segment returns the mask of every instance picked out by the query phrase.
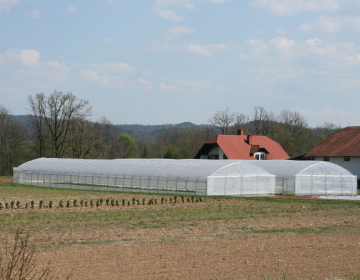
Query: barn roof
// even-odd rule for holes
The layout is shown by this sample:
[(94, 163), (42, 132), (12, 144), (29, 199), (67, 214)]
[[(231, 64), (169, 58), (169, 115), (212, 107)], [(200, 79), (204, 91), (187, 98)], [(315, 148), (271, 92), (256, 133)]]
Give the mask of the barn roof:
[[(247, 135), (217, 135), (205, 143), (195, 158), (199, 158), (201, 153), (203, 153), (206, 149), (210, 149), (217, 144), (229, 159), (255, 160), (255, 158), (252, 154), (254, 150), (247, 141)], [(266, 156), (270, 159), (285, 159), (289, 158), (288, 154), (282, 148), (279, 143), (266, 136), (251, 136), (251, 142), (252, 146), (257, 146), (256, 149), (263, 148), (270, 153)]]
[(348, 127), (334, 133), (325, 138), (322, 142), (305, 155), (307, 157), (320, 157), (324, 156), (329, 157), (360, 157), (360, 126), (355, 126), (351, 127)]

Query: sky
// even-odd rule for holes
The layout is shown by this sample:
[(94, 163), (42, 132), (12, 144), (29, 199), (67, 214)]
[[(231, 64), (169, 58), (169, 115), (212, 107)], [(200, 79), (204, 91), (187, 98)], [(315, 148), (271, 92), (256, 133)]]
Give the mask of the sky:
[(304, 115), (310, 126), (318, 126), (328, 121), (342, 126), (360, 125), (360, 0), (105, 0), (84, 1), (26, 0), (0, 0), (0, 103), (16, 115), (28, 113), (27, 96), (42, 92), (48, 96), (55, 91), (71, 92), (79, 98), (86, 100), (93, 106), (91, 119), (95, 121), (105, 115), (113, 124), (173, 124), (187, 121), (203, 125), (216, 111), (228, 108), (232, 112), (238, 112), (252, 116), (255, 106), (263, 106), (267, 111), (278, 114), (283, 110), (295, 110)]

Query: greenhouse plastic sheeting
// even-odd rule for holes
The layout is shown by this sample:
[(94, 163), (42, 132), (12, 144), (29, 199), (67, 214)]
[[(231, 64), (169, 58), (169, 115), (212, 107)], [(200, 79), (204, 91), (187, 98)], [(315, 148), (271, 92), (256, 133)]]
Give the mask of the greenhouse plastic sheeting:
[(197, 194), (202, 195), (243, 195), (250, 196), (275, 195), (275, 176), (266, 171), (262, 168), (254, 165), (250, 162), (221, 160), (202, 160), (136, 159), (96, 160), (86, 159), (68, 159), (40, 158), (23, 164), (14, 169), (14, 183), (60, 188), (125, 191), (136, 192)]
[(276, 194), (283, 194), (308, 195), (357, 195), (357, 177), (352, 174), (347, 170), (340, 166), (333, 163), (321, 161), (302, 161), (280, 160), (265, 161), (250, 161), (252, 164), (263, 168), (272, 174), (276, 175)]

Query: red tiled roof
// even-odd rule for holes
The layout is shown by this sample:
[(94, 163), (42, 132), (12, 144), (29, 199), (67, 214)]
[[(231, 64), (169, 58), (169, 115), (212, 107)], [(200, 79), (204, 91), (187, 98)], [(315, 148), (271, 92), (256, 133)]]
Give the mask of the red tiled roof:
[(325, 138), (322, 142), (305, 155), (305, 157), (315, 157), (320, 156), (318, 157), (324, 156), (328, 157), (331, 156), (335, 157), (360, 156), (360, 126), (356, 126), (352, 127), (348, 127), (334, 133)]
[[(237, 159), (252, 160), (256, 160), (256, 158), (250, 155), (249, 152), (250, 146), (247, 142), (247, 135), (217, 135), (204, 144), (218, 144), (219, 146), (228, 158), (229, 159)], [(289, 158), (288, 154), (284, 151), (280, 144), (266, 136), (252, 136), (251, 141), (252, 145), (265, 148), (269, 153), (267, 156), (268, 159), (276, 160), (285, 159)]]

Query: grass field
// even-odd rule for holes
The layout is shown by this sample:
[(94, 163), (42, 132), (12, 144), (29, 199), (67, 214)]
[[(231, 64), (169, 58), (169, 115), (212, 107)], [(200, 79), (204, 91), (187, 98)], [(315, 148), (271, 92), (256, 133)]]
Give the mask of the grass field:
[[(359, 279), (360, 271), (360, 203), (355, 201), (320, 200), (309, 197), (294, 197), (286, 196), (255, 198), (202, 197), (203, 202), (187, 202), (187, 195), (182, 203), (178, 194), (178, 201), (174, 205), (174, 197), (169, 195), (124, 193), (43, 188), (4, 183), (0, 187), (0, 200), (2, 204), (20, 201), (21, 209), (0, 209), (0, 248), (5, 248), (5, 241), (11, 242), (15, 229), (30, 233), (32, 242), (37, 244), (36, 258), (40, 266), (46, 264), (48, 260), (53, 261), (52, 272), (56, 279), (63, 279), (73, 271), (73, 279), (279, 279), (285, 274), (287, 279)], [(102, 206), (89, 207), (90, 200), (94, 201), (104, 199)], [(119, 206), (106, 206), (105, 199), (119, 201)], [(143, 198), (147, 201), (156, 199), (158, 204), (146, 205), (141, 204)], [(64, 203), (70, 201), (70, 208), (58, 208), (61, 199)], [(24, 209), (26, 202), (30, 206), (32, 199), (35, 204), (34, 209)], [(79, 207), (81, 199), (88, 202), (88, 207)], [(140, 201), (140, 205), (132, 205), (133, 198)], [(54, 202), (52, 209), (46, 207), (50, 201)], [(161, 204), (161, 197), (167, 198), (167, 203)], [(44, 208), (39, 208), (40, 199), (43, 201)], [(74, 207), (73, 202), (76, 198), (78, 206)], [(127, 202), (122, 205), (123, 198)]]

